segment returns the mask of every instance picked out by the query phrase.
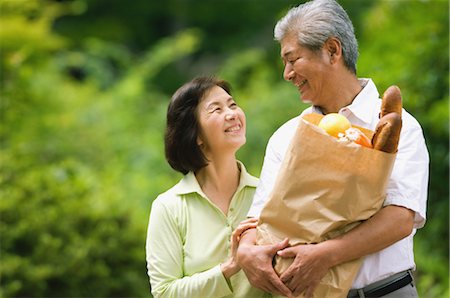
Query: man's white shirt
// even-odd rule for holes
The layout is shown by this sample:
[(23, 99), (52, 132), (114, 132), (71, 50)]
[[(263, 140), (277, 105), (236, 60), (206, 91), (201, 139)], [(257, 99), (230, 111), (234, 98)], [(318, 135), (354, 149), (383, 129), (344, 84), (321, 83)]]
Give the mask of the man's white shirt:
[[(399, 272), (415, 267), (413, 251), (413, 239), (416, 229), (423, 227), (426, 219), (426, 205), (428, 186), (429, 157), (422, 130), (416, 119), (403, 109), (402, 114), (402, 127), (397, 155), (387, 189), (387, 194), (384, 205), (395, 205), (402, 206), (415, 211), (414, 228), (412, 234), (398, 242), (376, 253), (366, 256), (351, 288), (360, 288)], [(270, 138), (267, 146), (259, 182), (252, 205), (248, 214), (249, 217), (259, 217), (260, 213), (274, 186), (278, 172), (288, 147), (294, 135), (301, 116), (311, 113), (321, 113), (320, 109), (311, 106), (298, 116), (288, 121), (279, 128)], [(351, 104), (341, 109), (338, 113), (347, 117), (352, 124), (374, 131), (379, 119), (379, 113), (381, 106), (381, 100), (375, 84), (369, 79), (359, 79), (363, 88)]]

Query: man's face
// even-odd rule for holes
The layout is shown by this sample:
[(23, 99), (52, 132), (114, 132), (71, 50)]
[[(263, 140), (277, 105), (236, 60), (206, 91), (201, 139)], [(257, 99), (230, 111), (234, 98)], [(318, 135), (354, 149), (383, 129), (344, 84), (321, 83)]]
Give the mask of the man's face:
[(327, 51), (324, 49), (317, 51), (313, 51), (298, 44), (296, 36), (292, 34), (288, 34), (281, 42), (281, 55), (284, 65), (284, 71), (283, 76), (285, 80), (290, 81), (297, 87), (301, 95), (302, 101), (319, 106), (323, 105), (326, 97), (327, 87), (329, 80), (327, 80), (327, 74), (330, 70), (329, 56)]

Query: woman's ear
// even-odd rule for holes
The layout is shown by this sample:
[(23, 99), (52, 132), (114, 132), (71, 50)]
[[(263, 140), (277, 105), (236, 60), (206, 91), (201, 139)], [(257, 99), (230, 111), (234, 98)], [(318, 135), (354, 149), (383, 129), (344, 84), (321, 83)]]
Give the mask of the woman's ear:
[(337, 38), (331, 37), (325, 42), (324, 47), (327, 52), (329, 57), (330, 57), (330, 63), (332, 64), (338, 61), (342, 56), (342, 47), (341, 43)]
[(197, 136), (197, 140), (196, 141), (198, 146), (201, 147), (202, 147), (204, 143), (203, 142), (200, 136)]

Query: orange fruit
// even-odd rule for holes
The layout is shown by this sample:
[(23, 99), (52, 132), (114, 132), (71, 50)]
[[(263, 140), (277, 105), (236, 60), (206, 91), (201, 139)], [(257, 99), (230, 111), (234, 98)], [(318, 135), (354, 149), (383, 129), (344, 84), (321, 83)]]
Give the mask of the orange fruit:
[(337, 113), (331, 113), (324, 116), (319, 123), (318, 126), (324, 130), (330, 135), (337, 138), (339, 133), (345, 133), (346, 130), (351, 127), (351, 124), (348, 119), (344, 116)]

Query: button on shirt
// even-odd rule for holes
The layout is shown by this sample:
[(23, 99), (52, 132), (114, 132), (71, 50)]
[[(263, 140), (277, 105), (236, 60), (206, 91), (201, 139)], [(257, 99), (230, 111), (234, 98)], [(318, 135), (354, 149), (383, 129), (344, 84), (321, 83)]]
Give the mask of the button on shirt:
[(247, 173), (245, 167), (239, 162), (241, 172), (239, 185), (231, 201), (227, 216), (208, 199), (199, 185), (194, 173), (190, 172), (176, 185), (166, 192), (158, 196), (153, 203), (149, 221), (146, 248), (148, 273), (152, 289), (152, 294), (156, 297), (265, 297), (264, 293), (251, 287), (245, 275), (242, 270), (231, 277), (229, 281), (224, 277), (220, 268), (220, 264), (228, 259), (230, 254), (230, 241), (232, 232), (241, 221), (245, 219), (253, 198), (258, 179)]
[[(413, 237), (416, 229), (424, 225), (426, 217), (426, 206), (428, 182), (428, 174), (429, 158), (422, 130), (416, 119), (403, 109), (402, 116), (402, 127), (397, 155), (391, 176), (388, 183), (387, 194), (384, 205), (395, 205), (402, 206), (415, 211), (414, 230), (411, 235), (376, 253), (366, 256), (351, 288), (360, 288), (399, 272), (415, 267), (413, 251)], [(282, 125), (271, 137), (267, 146), (259, 184), (256, 191), (254, 201), (247, 216), (258, 217), (274, 185), (282, 161), (302, 115), (312, 113), (321, 113), (320, 109), (311, 106), (301, 114)], [(379, 120), (379, 114), (381, 106), (381, 100), (375, 84), (369, 79), (360, 79), (362, 90), (349, 106), (343, 108), (338, 112), (347, 117), (352, 124), (374, 131)]]

